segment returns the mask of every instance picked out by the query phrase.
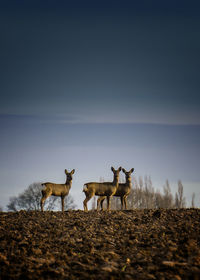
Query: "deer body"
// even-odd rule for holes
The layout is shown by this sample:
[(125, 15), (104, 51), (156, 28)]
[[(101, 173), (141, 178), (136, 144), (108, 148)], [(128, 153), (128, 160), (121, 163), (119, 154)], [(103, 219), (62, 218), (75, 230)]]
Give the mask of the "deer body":
[[(115, 196), (120, 197), (121, 201), (121, 209), (125, 208), (126, 210), (127, 208), (127, 197), (129, 194), (131, 190), (132, 185), (131, 178), (131, 174), (134, 170), (134, 168), (133, 167), (130, 171), (126, 171), (126, 170), (122, 168), (122, 170), (125, 174), (126, 178), (126, 182), (124, 183), (120, 183), (119, 182), (118, 187), (114, 195)], [(103, 209), (103, 201), (105, 200), (105, 196), (101, 197), (99, 197), (97, 201), (97, 209), (99, 209), (99, 205), (101, 205), (101, 209)]]
[(75, 171), (74, 168), (69, 174), (65, 168), (65, 173), (67, 176), (66, 183), (64, 184), (57, 184), (49, 182), (44, 183), (41, 185), (45, 186), (43, 190), (42, 191), (42, 196), (40, 204), (41, 204), (41, 211), (43, 211), (43, 206), (46, 199), (52, 195), (55, 196), (59, 196), (61, 197), (62, 211), (64, 211), (64, 200), (65, 198), (69, 193), (72, 183), (72, 175), (73, 175)]
[(57, 184), (48, 182), (46, 183), (41, 184), (45, 186), (45, 188), (46, 189), (42, 190), (42, 194), (46, 192), (49, 193), (51, 193), (51, 195), (56, 196), (64, 196), (68, 195), (69, 191), (71, 187), (71, 184)]
[(114, 173), (114, 177), (113, 182), (102, 182), (104, 183), (94, 182), (87, 183), (84, 185), (83, 192), (85, 193), (86, 197), (83, 203), (84, 209), (86, 211), (88, 211), (87, 204), (88, 201), (95, 195), (107, 197), (107, 208), (109, 211), (110, 205), (110, 197), (114, 195), (118, 187), (119, 177), (119, 172), (121, 171), (121, 167), (117, 170), (115, 170), (112, 166), (111, 168), (112, 172)]

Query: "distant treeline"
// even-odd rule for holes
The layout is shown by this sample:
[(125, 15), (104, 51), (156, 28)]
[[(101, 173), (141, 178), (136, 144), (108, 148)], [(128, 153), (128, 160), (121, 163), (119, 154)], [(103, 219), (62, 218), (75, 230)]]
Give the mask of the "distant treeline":
[[(133, 178), (133, 184), (132, 189), (127, 199), (128, 209), (147, 209), (170, 208), (186, 208), (186, 200), (184, 196), (184, 189), (181, 180), (178, 181), (178, 186), (177, 191), (173, 197), (168, 179), (163, 187), (163, 193), (159, 190), (155, 190), (152, 184), (151, 178), (152, 177), (148, 176), (143, 177), (139, 177), (139, 179)], [(121, 209), (121, 202), (119, 197), (112, 197), (111, 202), (111, 209), (116, 210)], [(196, 207), (194, 202), (195, 198), (195, 194), (193, 193), (190, 207)], [(94, 210), (96, 207), (96, 203), (97, 199), (96, 196), (93, 200), (92, 207)], [(104, 203), (104, 209), (106, 206), (104, 201)]]
[[(128, 196), (127, 201), (128, 209), (144, 209), (173, 208), (186, 208), (186, 200), (184, 196), (184, 189), (181, 180), (178, 181), (177, 192), (173, 196), (168, 179), (163, 187), (163, 191), (157, 190), (154, 189), (150, 176), (145, 176), (144, 178), (140, 176), (137, 180), (134, 176), (132, 181), (133, 183), (132, 190)], [(32, 210), (40, 210), (41, 189), (42, 189), (41, 183), (34, 183), (17, 196), (11, 197), (7, 206), (7, 211)], [(55, 210), (59, 209), (60, 203), (60, 199), (57, 197), (50, 197), (47, 202), (45, 206), (47, 210)], [(76, 206), (73, 199), (71, 195), (68, 195), (65, 200), (65, 210), (71, 209), (75, 209)], [(115, 197), (113, 196), (111, 200), (111, 209), (116, 210), (121, 209), (121, 202), (119, 197)], [(195, 195), (193, 192), (190, 207), (195, 208)], [(97, 197), (94, 197), (92, 204), (92, 209), (96, 209), (97, 205)], [(104, 208), (106, 208), (106, 199), (104, 203)], [(103, 182), (103, 178), (100, 178), (100, 181)], [(2, 207), (0, 207), (0, 211), (3, 211)]]

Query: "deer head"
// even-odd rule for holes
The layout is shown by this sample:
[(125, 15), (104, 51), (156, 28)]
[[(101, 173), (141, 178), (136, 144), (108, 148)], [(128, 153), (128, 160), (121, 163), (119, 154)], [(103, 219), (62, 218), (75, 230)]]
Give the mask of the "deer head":
[(131, 178), (131, 174), (133, 173), (134, 169), (135, 168), (130, 169), (130, 171), (126, 171), (123, 167), (122, 170), (124, 174), (125, 172), (126, 180), (130, 180)]
[(122, 167), (119, 167), (116, 171), (112, 166), (111, 169), (114, 174), (114, 177), (119, 177), (119, 174), (122, 169)]
[(65, 173), (67, 177), (66, 182), (68, 182), (72, 181), (73, 177), (72, 175), (75, 173), (75, 169), (74, 169), (70, 172), (67, 171), (67, 169), (65, 169)]

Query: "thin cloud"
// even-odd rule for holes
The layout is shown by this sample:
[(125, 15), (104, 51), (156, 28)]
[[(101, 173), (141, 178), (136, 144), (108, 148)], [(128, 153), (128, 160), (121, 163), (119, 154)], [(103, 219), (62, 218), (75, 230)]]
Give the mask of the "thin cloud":
[(60, 124), (89, 124), (94, 125), (103, 124), (107, 125), (136, 124), (155, 125), (178, 126), (200, 126), (200, 121), (196, 120), (189, 120), (181, 118), (178, 122), (178, 119), (172, 118), (164, 120), (161, 118), (134, 118), (129, 119), (125, 118), (114, 118), (110, 117), (106, 119), (107, 118), (98, 118), (98, 116), (90, 117), (92, 116), (71, 115), (57, 114), (53, 115), (29, 114), (0, 114), (0, 120), (2, 123), (11, 121), (18, 122), (42, 123), (45, 124), (51, 123)]

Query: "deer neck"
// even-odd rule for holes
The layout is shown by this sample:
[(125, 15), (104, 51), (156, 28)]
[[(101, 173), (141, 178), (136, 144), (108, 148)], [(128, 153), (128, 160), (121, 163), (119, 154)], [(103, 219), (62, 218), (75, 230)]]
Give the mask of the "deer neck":
[(119, 177), (118, 176), (114, 176), (113, 182), (113, 186), (114, 185), (118, 186), (119, 181)]
[(69, 180), (66, 180), (66, 181), (65, 185), (69, 187), (70, 189), (72, 184), (72, 179)]
[(132, 186), (131, 178), (129, 177), (127, 178), (126, 179), (126, 185), (130, 187)]

